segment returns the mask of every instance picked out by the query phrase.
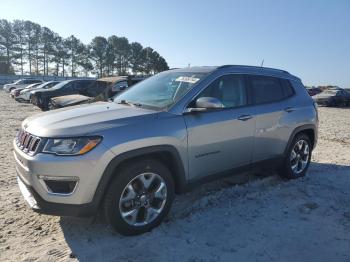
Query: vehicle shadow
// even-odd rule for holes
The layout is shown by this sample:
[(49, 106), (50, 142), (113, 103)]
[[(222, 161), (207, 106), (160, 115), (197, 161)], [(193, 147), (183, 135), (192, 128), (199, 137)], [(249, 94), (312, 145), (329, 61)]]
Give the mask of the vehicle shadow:
[[(174, 255), (175, 250), (163, 250), (161, 257), (156, 251), (149, 248), (152, 242), (157, 241), (156, 245), (164, 241), (163, 245), (174, 243), (185, 240), (190, 246), (192, 240), (187, 240), (188, 236), (192, 236), (196, 239), (208, 239), (206, 227), (211, 225), (197, 224), (196, 220), (191, 218), (201, 211), (209, 206), (213, 208), (220, 206), (221, 193), (225, 193), (224, 189), (230, 188), (237, 189), (233, 195), (229, 190), (229, 197), (238, 201), (243, 198), (249, 193), (254, 196), (259, 193), (259, 191), (272, 189), (283, 186), (289, 183), (294, 183), (281, 178), (271, 171), (267, 171), (257, 174), (253, 174), (247, 173), (239, 175), (202, 185), (190, 192), (176, 197), (172, 210), (168, 217), (162, 225), (151, 232), (139, 236), (129, 237), (124, 236), (112, 231), (100, 216), (93, 219), (62, 217), (60, 223), (64, 236), (65, 240), (72, 252), (70, 256), (81, 261), (101, 260), (114, 261), (162, 261), (169, 255)], [(334, 172), (345, 172), (350, 180), (350, 166), (339, 165), (335, 164), (318, 163), (312, 162), (308, 174), (302, 182), (308, 183), (308, 177), (318, 177), (321, 173), (320, 180), (330, 175)], [(178, 257), (169, 257), (169, 261), (176, 261), (191, 260), (191, 254), (184, 254), (184, 252), (191, 252), (190, 249), (186, 251), (177, 250), (183, 255)], [(247, 237), (256, 237), (255, 232), (251, 231)], [(191, 223), (190, 227), (183, 228), (183, 223)], [(212, 221), (212, 223), (225, 223), (225, 219), (221, 221)], [(211, 247), (204, 245), (200, 248), (207, 249)], [(250, 195), (251, 201), (256, 201)], [(203, 227), (203, 230), (198, 230), (198, 227)], [(318, 178), (314, 179), (318, 184)], [(219, 208), (217, 212), (222, 212)], [(226, 214), (222, 214), (223, 219)]]

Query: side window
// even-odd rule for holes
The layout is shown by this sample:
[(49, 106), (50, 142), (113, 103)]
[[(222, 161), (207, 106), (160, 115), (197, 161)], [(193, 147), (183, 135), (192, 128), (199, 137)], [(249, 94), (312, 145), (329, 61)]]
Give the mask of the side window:
[(82, 94), (90, 97), (94, 97), (98, 95), (103, 92), (106, 86), (106, 82), (99, 81), (95, 81), (87, 88), (83, 90)]
[(228, 75), (222, 76), (217, 79), (206, 88), (197, 98), (202, 97), (213, 97), (218, 99), (221, 101), (225, 108), (231, 108), (243, 106), (247, 104), (247, 97), (245, 85), (244, 81), (244, 77), (241, 75), (232, 74)]
[(75, 90), (80, 93), (86, 92), (86, 91), (88, 88), (92, 83), (91, 81), (81, 80), (77, 81), (75, 81)]
[(61, 88), (64, 89), (66, 91), (72, 91), (74, 87), (74, 83), (72, 82), (70, 82), (66, 84)]
[(26, 80), (26, 84), (31, 84), (41, 82), (38, 80)]
[(284, 93), (284, 95), (286, 98), (292, 96), (294, 94), (294, 90), (289, 80), (285, 79), (280, 79), (280, 81), (281, 81)]
[(84, 81), (75, 81), (75, 88), (73, 88), (77, 91), (79, 91), (84, 90), (82, 89), (86, 86), (85, 85)]
[(284, 95), (282, 87), (278, 78), (266, 76), (250, 76), (250, 82), (253, 95), (253, 100), (254, 104), (270, 103), (279, 101), (283, 99), (284, 99)]

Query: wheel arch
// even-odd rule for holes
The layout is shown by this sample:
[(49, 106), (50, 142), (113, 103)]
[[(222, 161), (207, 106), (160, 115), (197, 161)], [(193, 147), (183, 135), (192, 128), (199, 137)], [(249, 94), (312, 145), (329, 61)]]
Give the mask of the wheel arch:
[(174, 180), (175, 186), (175, 192), (178, 193), (184, 192), (186, 189), (186, 176), (184, 166), (179, 154), (176, 148), (170, 145), (157, 145), (159, 146), (154, 146), (142, 148), (126, 152), (116, 156), (110, 161), (105, 170), (100, 180), (94, 195), (93, 200), (96, 207), (99, 207), (107, 191), (111, 181), (117, 176), (116, 171), (124, 165), (139, 158), (151, 157), (158, 160), (168, 167), (172, 174)]
[(317, 134), (315, 125), (310, 124), (306, 125), (300, 126), (294, 129), (289, 139), (286, 147), (284, 151), (284, 155), (287, 155), (288, 151), (289, 148), (293, 140), (298, 134), (302, 133), (306, 134), (309, 138), (311, 142), (311, 147), (314, 148), (316, 144), (317, 140)]

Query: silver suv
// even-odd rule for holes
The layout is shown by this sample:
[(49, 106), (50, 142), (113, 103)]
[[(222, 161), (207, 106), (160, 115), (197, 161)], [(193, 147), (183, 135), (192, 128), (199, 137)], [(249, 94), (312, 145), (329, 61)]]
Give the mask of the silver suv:
[(110, 224), (119, 232), (126, 235), (143, 233), (160, 224), (169, 211), (175, 194), (183, 192), (200, 182), (254, 168), (268, 167), (276, 169), (282, 176), (289, 179), (304, 176), (308, 168), (312, 151), (317, 141), (318, 118), (316, 106), (308, 94), (300, 79), (282, 70), (258, 67), (226, 65), (218, 67), (197, 67), (165, 71), (143, 81), (117, 96), (113, 102), (102, 102), (65, 109), (55, 110), (28, 118), (22, 123), (22, 127), (14, 141), (14, 152), (19, 186), (25, 199), (34, 210), (47, 214), (64, 216), (79, 215), (92, 215), (101, 210)]

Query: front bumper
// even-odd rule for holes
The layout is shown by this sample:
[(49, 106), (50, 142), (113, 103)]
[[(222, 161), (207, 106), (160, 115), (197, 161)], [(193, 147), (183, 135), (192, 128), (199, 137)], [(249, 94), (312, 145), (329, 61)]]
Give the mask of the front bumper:
[[(20, 150), (14, 141), (14, 156), (16, 164), (16, 170), (20, 189), (29, 206), (37, 212), (54, 215), (70, 216), (91, 214), (98, 209), (94, 199), (95, 192), (105, 168), (114, 155), (102, 145), (100, 145), (90, 152), (81, 156), (59, 156), (41, 153), (31, 156)], [(76, 187), (70, 192), (59, 193), (51, 191), (48, 186), (47, 181), (68, 181), (74, 180), (77, 181)]]
[(29, 102), (29, 94), (25, 93), (24, 94), (20, 94), (16, 97), (15, 98), (16, 101), (24, 101)]
[(50, 215), (63, 216), (92, 216), (96, 214), (98, 210), (98, 206), (97, 203), (91, 203), (78, 205), (68, 204), (62, 204), (54, 203), (46, 201), (42, 198), (40, 196), (32, 187), (28, 186), (23, 182), (19, 176), (17, 176), (17, 181), (21, 192), (25, 200), (31, 209), (38, 213)]

